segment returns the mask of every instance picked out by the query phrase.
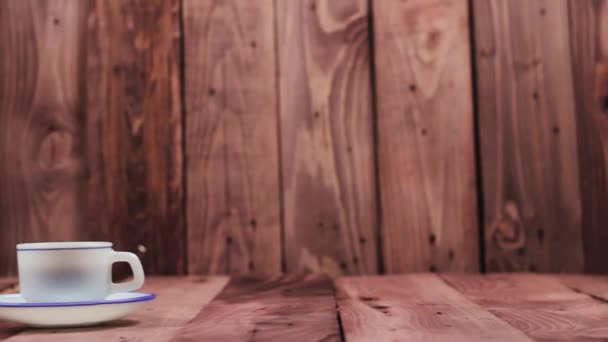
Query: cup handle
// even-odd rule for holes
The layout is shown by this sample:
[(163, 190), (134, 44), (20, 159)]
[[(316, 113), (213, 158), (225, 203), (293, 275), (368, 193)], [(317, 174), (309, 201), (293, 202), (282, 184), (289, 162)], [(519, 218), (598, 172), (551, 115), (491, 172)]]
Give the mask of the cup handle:
[(122, 292), (126, 292), (136, 290), (142, 287), (144, 283), (144, 274), (143, 267), (140, 260), (134, 253), (126, 252), (118, 252), (114, 251), (110, 258), (110, 273), (111, 271), (111, 265), (117, 262), (127, 262), (131, 268), (133, 273), (133, 280), (127, 282), (117, 283), (111, 282), (110, 287), (110, 292), (113, 293)]

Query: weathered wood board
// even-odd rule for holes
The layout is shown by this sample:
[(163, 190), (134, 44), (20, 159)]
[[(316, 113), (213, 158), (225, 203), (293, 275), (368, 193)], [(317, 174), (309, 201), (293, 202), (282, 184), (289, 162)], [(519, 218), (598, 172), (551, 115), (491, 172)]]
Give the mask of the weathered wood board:
[(608, 338), (608, 327), (604, 324), (608, 318), (608, 306), (605, 302), (596, 300), (585, 294), (573, 291), (550, 275), (524, 274), (493, 274), (488, 276), (472, 275), (441, 275), (446, 281), (465, 296), (496, 316), (504, 320), (514, 327), (524, 332), (535, 340), (542, 341), (568, 340), (572, 341), (591, 340), (595, 339), (599, 340)]
[(81, 228), (85, 221), (82, 190), (86, 174), (81, 125), (82, 113), (82, 71), (84, 20), (84, 2), (60, 1), (44, 2), (28, 0), (8, 0), (0, 2), (0, 127), (0, 275), (13, 275), (17, 273), (15, 244), (21, 242), (86, 239), (90, 236), (90, 230)]
[(608, 94), (608, 1), (583, 1), (569, 0), (570, 20), (570, 48), (571, 46), (573, 84), (576, 102), (578, 152), (582, 206), (582, 219), (581, 223), (585, 262), (585, 272), (608, 274), (608, 250), (605, 245), (608, 240), (608, 230), (606, 226), (608, 222), (608, 153)]
[(375, 181), (369, 35), (368, 16), (368, 0), (312, 1), (311, 0), (277, 1), (277, 22), (282, 165), (286, 267), (289, 272), (305, 271), (322, 272), (334, 275), (376, 273), (378, 268), (377, 247), (377, 201)]
[(188, 240), (191, 246), (188, 251), (188, 268), (190, 273), (252, 273), (275, 274), (281, 271), (281, 238), (278, 163), (277, 109), (273, 2), (269, 0), (252, 2), (248, 1), (184, 0), (184, 6), (186, 134)]
[(575, 291), (583, 293), (600, 300), (608, 302), (608, 277), (604, 276), (591, 275), (569, 274), (565, 275), (561, 274), (559, 275), (555, 275), (558, 281)]
[(340, 334), (336, 311), (336, 304), (332, 280), (328, 276), (310, 275), (286, 275), (263, 279), (241, 277), (233, 278), (215, 300), (203, 309), (184, 329), (180, 330), (172, 341), (333, 341), (340, 341)]
[(477, 97), (484, 206), (485, 264), (488, 271), (578, 272), (583, 270), (581, 213), (576, 136), (575, 110), (568, 36), (568, 7), (566, 1), (522, 0), (509, 1), (493, 0), (474, 0), (475, 33), (475, 60), (477, 68)]
[(427, 274), (403, 275), (367, 277), (343, 277), (336, 281), (338, 304), (345, 341), (434, 341), (531, 341), (526, 335), (467, 299), (435, 275)]
[(474, 147), (472, 87), (471, 79), (468, 4), (466, 0), (433, 1), (415, 0), (398, 2), (377, 0), (373, 2), (374, 26), (375, 77), (377, 100), (378, 159), (382, 214), (382, 248), (385, 269), (387, 273), (422, 271), (477, 271), (479, 267), (476, 186)]
[(185, 270), (185, 234), (183, 200), (182, 112), (180, 93), (179, 0), (133, 1), (113, 1), (97, 0), (89, 2), (87, 13), (87, 27), (86, 84), (81, 85), (86, 94), (83, 147), (87, 156), (87, 216), (82, 228), (91, 231), (89, 239), (113, 241), (117, 250), (127, 250), (138, 254), (147, 272), (154, 274), (183, 274)]

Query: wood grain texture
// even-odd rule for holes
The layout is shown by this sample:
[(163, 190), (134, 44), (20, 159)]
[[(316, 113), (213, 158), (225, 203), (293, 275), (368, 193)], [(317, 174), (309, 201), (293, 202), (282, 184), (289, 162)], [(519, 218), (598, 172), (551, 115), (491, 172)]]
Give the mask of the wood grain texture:
[(53, 241), (87, 239), (89, 230), (81, 230), (83, 206), (84, 159), (80, 126), (82, 107), (80, 101), (79, 87), (82, 77), (80, 69), (83, 50), (81, 30), (84, 24), (83, 2), (59, 1), (8, 0), (0, 2), (0, 214), (0, 275), (16, 274), (16, 259), (15, 244), (19, 242)]
[(575, 113), (568, 41), (568, 14), (566, 1), (526, 0), (509, 1), (491, 0), (478, 0), (473, 2), (475, 23), (479, 122), (485, 217), (484, 228), (485, 234), (486, 266), (489, 271), (535, 270), (552, 272), (581, 271), (583, 266), (581, 235), (580, 198), (577, 163)]
[(215, 300), (203, 309), (185, 328), (180, 331), (172, 341), (340, 341), (340, 335), (336, 312), (336, 304), (332, 280), (326, 276), (310, 275), (286, 275), (267, 279), (243, 278), (233, 278)]
[(386, 272), (433, 271), (478, 271), (477, 214), (473, 124), (468, 8), (467, 0), (434, 1), (420, 0), (397, 2), (377, 0), (373, 2), (377, 96), (379, 173), (382, 208), (384, 264)]
[(608, 1), (582, 1), (570, 0), (569, 4), (570, 14), (570, 39), (572, 58), (572, 70), (576, 102), (579, 169), (581, 182), (583, 242), (585, 259), (585, 272), (608, 273), (608, 251), (605, 243), (608, 239), (608, 231), (606, 227), (608, 220), (608, 26)]
[[(183, 327), (208, 303), (218, 294), (228, 281), (228, 277), (210, 277), (206, 278), (194, 277), (149, 277), (143, 291), (155, 293), (158, 297), (141, 310), (123, 319), (95, 327), (85, 328), (55, 329), (29, 329), (10, 339), (19, 342), (38, 341), (42, 339), (46, 341), (130, 341), (168, 341), (179, 329)], [(3, 331), (0, 326), (0, 337)]]
[(581, 292), (601, 301), (608, 302), (608, 277), (604, 276), (583, 275), (575, 274), (569, 274), (567, 275), (556, 275), (557, 280), (576, 292)]
[(189, 249), (189, 271), (193, 273), (259, 273), (274, 274), (281, 271), (281, 246), (277, 132), (275, 56), (274, 45), (274, 13), (273, 2), (269, 0), (252, 2), (246, 1), (184, 0), (185, 67), (187, 188), (187, 214)]
[(507, 341), (531, 341), (526, 335), (471, 302), (436, 276), (428, 274), (416, 274), (411, 275), (341, 278), (337, 279), (338, 305), (346, 341)]
[(334, 275), (376, 273), (378, 266), (376, 246), (377, 226), (377, 208), (374, 165), (373, 130), (370, 81), (370, 59), (368, 25), (368, 5), (366, 0), (298, 0), (294, 1), (277, 1), (277, 19), (282, 165), (286, 264), (288, 272), (303, 271), (322, 272)]
[(90, 3), (87, 19), (87, 83), (86, 87), (87, 111), (85, 127), (87, 160), (90, 171), (87, 192), (88, 216), (87, 224), (96, 234), (94, 238), (112, 240), (118, 250), (128, 250), (139, 254), (147, 273), (180, 274), (185, 272), (185, 233), (183, 213), (182, 148), (179, 60), (179, 0), (165, 1), (113, 1), (97, 0)]
[(486, 276), (478, 275), (457, 275), (441, 275), (445, 280), (468, 298), (518, 329), (524, 332), (537, 341), (554, 341), (558, 340), (571, 341), (604, 340), (608, 337), (608, 328), (605, 323), (608, 318), (608, 304), (595, 300), (584, 294), (574, 292), (551, 276), (531, 274), (494, 274)]

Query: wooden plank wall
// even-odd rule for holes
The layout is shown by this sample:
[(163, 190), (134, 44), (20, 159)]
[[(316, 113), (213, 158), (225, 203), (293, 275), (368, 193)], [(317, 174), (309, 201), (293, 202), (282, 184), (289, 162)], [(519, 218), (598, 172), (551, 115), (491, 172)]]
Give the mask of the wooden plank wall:
[(475, 63), (477, 70), (477, 99), (483, 190), (485, 263), (488, 271), (536, 271), (551, 272), (608, 271), (605, 264), (606, 252), (600, 245), (607, 237), (604, 228), (607, 204), (605, 137), (602, 130), (605, 125), (605, 100), (608, 89), (608, 74), (602, 68), (606, 55), (608, 28), (606, 17), (605, 1), (546, 1), (541, 0), (527, 1), (475, 0), (473, 4), (475, 23)]
[(138, 253), (148, 273), (180, 274), (185, 272), (185, 229), (183, 215), (183, 200), (182, 109), (180, 93), (180, 61), (179, 0), (113, 1), (97, 0), (88, 4), (86, 37), (87, 47), (85, 63), (86, 106), (83, 112), (86, 151), (88, 171), (85, 192), (88, 204), (85, 224), (93, 239), (110, 239), (118, 250), (130, 250)]
[(0, 51), (1, 68), (0, 77), (0, 223), (2, 234), (0, 241), (0, 272), (11, 274), (16, 273), (15, 242), (22, 241), (56, 239), (70, 239), (87, 236), (87, 231), (79, 229), (85, 221), (82, 215), (84, 193), (80, 190), (85, 181), (85, 168), (81, 125), (82, 97), (79, 64), (83, 56), (84, 10), (81, 5), (60, 1), (40, 4), (33, 1), (4, 1), (0, 4), (1, 40), (3, 45)]
[(117, 249), (137, 252), (149, 273), (270, 274), (281, 272), (321, 272), (333, 275), (444, 271), (488, 271), (608, 272), (605, 249), (608, 196), (608, 0), (394, 0), (340, 0), (254, 1), (227, 0), (83, 1), (7, 0), (0, 2), (0, 275), (16, 273), (14, 244), (23, 241), (70, 240), (113, 240)]
[(278, 39), (281, 140), (285, 244), (285, 258), (287, 271), (312, 271), (333, 274), (355, 274), (376, 273), (378, 268), (376, 238), (377, 217), (370, 76), (370, 50), (368, 28), (369, 7), (366, 0), (348, 0), (326, 1), (277, 1), (277, 33)]
[(187, 213), (189, 252), (189, 271), (195, 273), (276, 273), (281, 271), (281, 239), (278, 171), (277, 104), (275, 65), (274, 10), (272, 1), (244, 2), (240, 1), (184, 0), (186, 136), (187, 184)]
[(182, 159), (179, 48), (179, 1), (58, 1), (10, 0), (0, 3), (1, 49), (0, 94), (0, 227), (1, 231), (0, 274), (12, 274), (16, 272), (14, 243), (28, 241), (111, 240), (117, 249), (138, 252), (148, 273), (180, 274), (185, 272), (182, 184)]
[(608, 221), (608, 72), (608, 1), (581, 1), (569, 0), (570, 41), (576, 110), (578, 153), (581, 191), (583, 251), (585, 260), (585, 271), (596, 273), (608, 273), (608, 263), (606, 263), (606, 248), (602, 241), (608, 241), (608, 231), (605, 226)]
[(468, 8), (466, 0), (437, 1), (416, 0), (405, 2), (374, 1), (374, 22), (377, 94), (379, 175), (382, 206), (384, 261), (386, 270), (391, 273), (414, 271), (476, 271), (478, 267), (478, 239), (472, 96)]
[(564, 1), (483, 1), (475, 1), (477, 67), (480, 146), (484, 185), (486, 261), (490, 271), (506, 270), (579, 271), (583, 267), (580, 196), (576, 144), (576, 128), (568, 31), (568, 4)]

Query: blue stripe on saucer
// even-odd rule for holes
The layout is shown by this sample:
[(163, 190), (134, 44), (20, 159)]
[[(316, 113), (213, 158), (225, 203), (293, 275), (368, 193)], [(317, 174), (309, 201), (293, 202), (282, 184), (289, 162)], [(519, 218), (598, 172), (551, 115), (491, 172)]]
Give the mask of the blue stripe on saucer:
[(139, 292), (129, 292), (129, 294), (137, 295), (132, 297), (116, 299), (107, 299), (96, 301), (65, 302), (38, 302), (34, 303), (20, 302), (8, 302), (4, 299), (21, 297), (19, 294), (0, 295), (0, 307), (21, 308), (50, 307), (64, 307), (83, 306), (100, 305), (119, 304), (149, 301), (156, 298), (155, 294)]
[(53, 248), (17, 248), (17, 251), (52, 251), (71, 250), (78, 250), (99, 249), (110, 249), (113, 247), (111, 246), (100, 246), (96, 247), (73, 247)]

